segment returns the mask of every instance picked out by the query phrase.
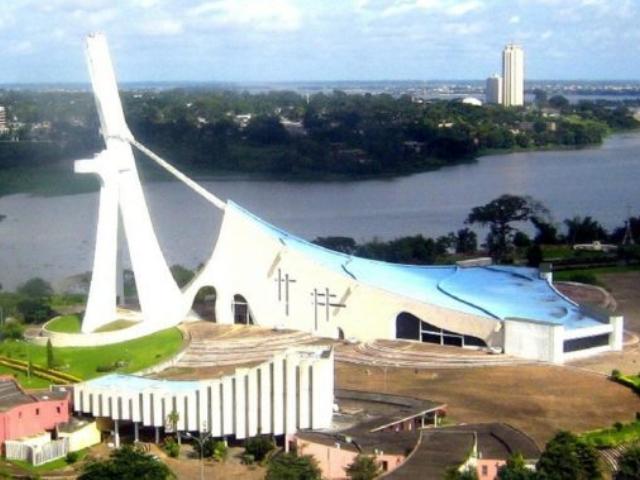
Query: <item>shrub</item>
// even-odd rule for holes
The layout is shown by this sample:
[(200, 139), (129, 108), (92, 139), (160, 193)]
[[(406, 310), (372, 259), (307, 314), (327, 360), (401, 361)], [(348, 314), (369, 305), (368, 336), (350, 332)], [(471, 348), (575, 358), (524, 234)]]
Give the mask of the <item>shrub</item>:
[(180, 446), (177, 442), (173, 437), (169, 437), (164, 440), (163, 449), (168, 456), (172, 458), (178, 458), (180, 451)]
[(264, 436), (257, 436), (246, 440), (245, 445), (245, 453), (250, 455), (254, 457), (255, 461), (261, 462), (267, 455), (270, 452), (275, 448), (275, 444), (273, 442), (271, 438)]
[(611, 373), (611, 377), (615, 379), (616, 379), (620, 378), (621, 374), (621, 372), (617, 369), (613, 369)]
[(613, 426), (615, 430), (619, 432), (620, 431), (623, 429), (623, 424), (620, 422), (615, 422)]
[(111, 372), (117, 369), (117, 367), (114, 362), (109, 364), (101, 364), (96, 367), (96, 372), (102, 373)]
[(321, 480), (321, 471), (316, 461), (312, 456), (308, 455), (299, 456), (293, 453), (285, 453), (272, 457), (269, 463), (265, 480), (272, 480), (296, 479), (315, 480)]
[(68, 452), (65, 459), (66, 463), (71, 464), (72, 464), (78, 461), (80, 456), (79, 452), (75, 451), (73, 452)]
[(223, 441), (219, 440), (214, 440), (213, 438), (209, 438), (203, 443), (202, 452), (203, 457), (208, 458), (212, 458), (217, 461), (222, 461), (226, 460), (228, 453), (228, 447)]
[(55, 362), (54, 358), (53, 347), (50, 339), (48, 339), (47, 342), (46, 346), (47, 362), (47, 368), (51, 369), (55, 366)]
[(39, 298), (25, 298), (19, 302), (16, 307), (22, 318), (27, 323), (42, 323), (51, 317), (52, 311), (46, 300)]
[(241, 463), (244, 465), (250, 465), (254, 464), (255, 460), (256, 460), (254, 456), (250, 454), (246, 453), (244, 453), (241, 458)]
[(6, 322), (0, 329), (0, 335), (1, 339), (12, 339), (19, 340), (23, 339), (24, 335), (24, 325), (19, 322)]

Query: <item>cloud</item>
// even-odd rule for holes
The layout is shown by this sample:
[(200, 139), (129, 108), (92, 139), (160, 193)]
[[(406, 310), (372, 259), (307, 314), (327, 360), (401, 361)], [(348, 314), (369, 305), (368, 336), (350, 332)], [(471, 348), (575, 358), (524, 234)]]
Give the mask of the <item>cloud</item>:
[(272, 0), (268, 1), (260, 0), (218, 0), (203, 3), (188, 10), (187, 15), (191, 17), (199, 17), (207, 19), (216, 25), (242, 27), (249, 30), (272, 31), (297, 31), (301, 26), (302, 15), (298, 8), (289, 0)]
[(414, 11), (427, 12), (451, 16), (462, 16), (481, 9), (485, 6), (481, 0), (467, 0), (463, 1), (457, 0), (396, 0), (393, 4), (384, 8), (381, 12), (381, 17), (387, 17), (401, 15)]
[(520, 16), (516, 15), (514, 15), (509, 18), (509, 23), (512, 24), (518, 24), (520, 21)]
[(155, 19), (144, 22), (139, 29), (144, 34), (150, 36), (169, 36), (178, 35), (183, 32), (183, 25), (181, 21), (174, 19)]

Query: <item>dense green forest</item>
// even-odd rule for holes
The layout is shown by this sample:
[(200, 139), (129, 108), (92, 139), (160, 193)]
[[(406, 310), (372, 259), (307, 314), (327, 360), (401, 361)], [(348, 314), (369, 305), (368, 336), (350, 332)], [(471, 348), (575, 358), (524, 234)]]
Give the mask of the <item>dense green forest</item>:
[[(406, 173), (438, 167), (466, 160), (488, 151), (534, 148), (572, 147), (600, 143), (609, 131), (636, 128), (640, 125), (623, 103), (606, 101), (582, 102), (572, 106), (564, 97), (539, 94), (535, 103), (524, 108), (507, 108), (493, 105), (475, 106), (456, 101), (416, 101), (408, 96), (394, 97), (384, 94), (348, 95), (339, 91), (307, 97), (287, 91), (256, 94), (240, 92), (190, 89), (161, 91), (123, 91), (124, 108), (131, 130), (138, 139), (186, 170), (199, 173), (239, 172), (293, 176), (365, 176)], [(101, 148), (96, 111), (91, 94), (87, 92), (2, 91), (0, 103), (6, 107), (11, 129), (0, 137), (0, 167), (42, 166), (91, 155)]]

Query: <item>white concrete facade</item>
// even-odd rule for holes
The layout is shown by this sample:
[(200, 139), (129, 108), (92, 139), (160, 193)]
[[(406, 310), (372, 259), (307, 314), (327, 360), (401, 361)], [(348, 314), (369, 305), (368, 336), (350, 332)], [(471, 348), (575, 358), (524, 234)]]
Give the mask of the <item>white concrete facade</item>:
[(521, 47), (513, 44), (508, 44), (504, 49), (502, 55), (502, 80), (503, 84), (502, 103), (505, 106), (520, 106), (524, 105), (524, 53)]
[(496, 74), (486, 79), (485, 95), (486, 103), (497, 104), (502, 104), (503, 92), (503, 81), (501, 76)]
[(235, 373), (217, 379), (186, 382), (165, 380), (150, 383), (139, 377), (114, 375), (74, 385), (74, 411), (89, 414), (97, 418), (104, 417), (114, 420), (137, 423), (138, 427), (162, 427), (167, 431), (174, 431), (168, 416), (175, 411), (178, 415), (177, 430), (184, 432), (209, 432), (215, 437), (231, 436), (241, 439), (263, 434), (293, 434), (302, 429), (321, 429), (330, 427), (333, 413), (333, 385), (334, 363), (332, 349), (323, 347), (285, 352), (256, 367), (236, 369)]

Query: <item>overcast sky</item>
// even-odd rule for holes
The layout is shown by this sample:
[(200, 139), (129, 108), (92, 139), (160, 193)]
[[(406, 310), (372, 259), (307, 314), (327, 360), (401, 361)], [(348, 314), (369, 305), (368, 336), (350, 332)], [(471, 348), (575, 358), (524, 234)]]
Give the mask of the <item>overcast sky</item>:
[(499, 70), (501, 48), (512, 40), (524, 45), (527, 79), (640, 79), (640, 0), (0, 0), (0, 82), (49, 82), (88, 81), (83, 54), (83, 36), (92, 31), (106, 32), (121, 81), (159, 81), (182, 80), (215, 81), (250, 81), (446, 79), (482, 79)]

